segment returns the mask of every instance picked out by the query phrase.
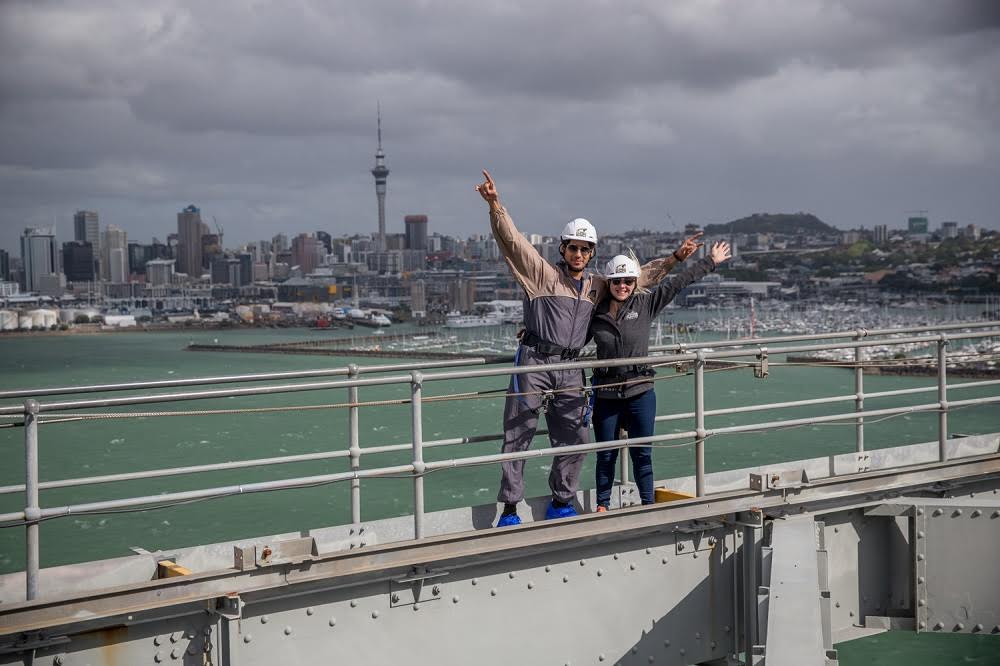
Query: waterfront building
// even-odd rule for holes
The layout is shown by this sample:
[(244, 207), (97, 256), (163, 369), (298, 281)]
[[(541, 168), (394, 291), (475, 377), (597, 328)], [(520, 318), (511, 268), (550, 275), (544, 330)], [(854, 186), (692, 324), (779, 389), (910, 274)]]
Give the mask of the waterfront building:
[(127, 233), (122, 229), (114, 225), (108, 225), (102, 235), (101, 250), (101, 279), (114, 283), (123, 283), (128, 281), (129, 274)]
[(202, 236), (208, 232), (207, 226), (202, 222), (200, 209), (193, 205), (189, 205), (177, 214), (178, 233), (177, 260), (177, 270), (188, 275), (193, 279), (197, 279), (201, 276), (203, 263), (202, 252)]
[(377, 249), (381, 251), (386, 250), (385, 233), (385, 198), (387, 186), (387, 177), (390, 171), (384, 162), (385, 157), (382, 147), (380, 106), (377, 115), (377, 148), (375, 165), (371, 171), (375, 181), (378, 210), (378, 220)]
[(405, 249), (414, 250), (428, 250), (428, 215), (407, 215), (404, 217), (405, 235)]
[(18, 295), (20, 290), (18, 282), (0, 280), (0, 298), (6, 298)]
[(170, 285), (174, 282), (175, 259), (154, 259), (147, 261), (146, 266), (147, 284), (154, 286)]
[(97, 279), (97, 268), (92, 244), (88, 241), (82, 240), (76, 240), (62, 244), (62, 263), (66, 278), (70, 282), (91, 282)]
[(411, 314), (414, 319), (418, 319), (426, 317), (427, 311), (427, 303), (425, 283), (422, 279), (411, 281), (410, 286)]
[(8, 252), (6, 250), (0, 249), (0, 282), (10, 280), (10, 260)]
[(23, 285), (26, 292), (40, 292), (43, 277), (54, 276), (59, 271), (59, 258), (56, 250), (54, 229), (49, 228), (26, 228), (20, 240), (23, 271)]

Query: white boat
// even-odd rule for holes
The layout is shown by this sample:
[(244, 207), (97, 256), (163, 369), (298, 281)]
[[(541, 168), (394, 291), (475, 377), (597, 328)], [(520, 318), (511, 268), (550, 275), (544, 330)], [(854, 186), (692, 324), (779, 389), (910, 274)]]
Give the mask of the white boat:
[(503, 323), (503, 318), (501, 313), (497, 312), (492, 312), (480, 315), (464, 315), (458, 312), (452, 312), (446, 315), (446, 320), (444, 326), (447, 328), (466, 328), (499, 325)]

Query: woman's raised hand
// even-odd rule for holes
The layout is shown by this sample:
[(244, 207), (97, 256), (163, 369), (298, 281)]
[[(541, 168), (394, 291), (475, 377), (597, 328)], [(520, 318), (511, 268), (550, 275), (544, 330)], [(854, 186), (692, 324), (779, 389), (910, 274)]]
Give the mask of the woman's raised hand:
[(492, 205), (498, 201), (498, 193), (494, 182), (489, 173), (485, 170), (482, 171), (485, 178), (484, 182), (475, 188), (479, 192), (483, 199)]
[(685, 260), (696, 252), (704, 243), (699, 242), (703, 232), (699, 231), (684, 240), (682, 244), (675, 252), (676, 257), (681, 261)]
[(713, 244), (710, 252), (710, 256), (717, 265), (723, 263), (732, 257), (731, 248), (728, 242), (724, 241), (718, 241)]

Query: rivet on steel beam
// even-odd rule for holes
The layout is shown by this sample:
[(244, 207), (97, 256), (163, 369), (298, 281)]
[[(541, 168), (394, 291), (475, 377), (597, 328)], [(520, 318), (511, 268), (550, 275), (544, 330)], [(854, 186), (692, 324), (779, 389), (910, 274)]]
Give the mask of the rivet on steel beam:
[(372, 611), (372, 618), (373, 620), (377, 618), (378, 618), (378, 612), (379, 611), (376, 610)]
[(292, 629), (290, 626), (286, 626), (283, 631), (286, 636), (292, 634)]
[(698, 558), (698, 556), (699, 556), (697, 552), (694, 552), (693, 555), (694, 558)]
[(695, 638), (698, 640), (700, 640), (702, 636), (703, 635), (699, 632), (696, 632), (695, 634)]
[(681, 655), (685, 655), (686, 654), (686, 650), (683, 648), (682, 647), (679, 651), (680, 656)]
[(157, 663), (162, 663), (163, 659), (162, 653), (157, 651), (154, 655), (154, 662)]
[(667, 564), (668, 560), (667, 557), (663, 557), (661, 560), (662, 565), (663, 564)]
[(634, 570), (633, 571), (636, 569), (636, 565), (633, 563), (632, 562), (629, 566), (630, 570)]
[(923, 561), (925, 558), (924, 554), (918, 554), (917, 556), (917, 560), (919, 561)]
[(917, 536), (917, 537), (921, 539), (925, 538), (925, 532), (921, 530), (922, 531), (918, 531)]
[(566, 583), (569, 581), (569, 577), (568, 575), (564, 575), (562, 579), (563, 582)]
[(922, 508), (917, 508), (916, 513), (919, 517), (920, 516), (924, 515), (924, 509)]
[(917, 578), (918, 585), (919, 584), (924, 584), (925, 582), (925, 577), (923, 576), (921, 576)]
[(454, 595), (452, 598), (453, 603), (459, 603), (460, 599), (459, 595)]
[(476, 585), (478, 584), (478, 579), (476, 578), (472, 578), (471, 580), (471, 584), (475, 586)]
[(581, 559), (578, 564), (582, 567), (586, 565), (586, 561), (585, 559)]
[(353, 599), (350, 601), (350, 605), (352, 608), (356, 608), (358, 604), (357, 600)]
[[(175, 643), (179, 640), (179, 636), (175, 633), (171, 633), (169, 637), (171, 642)], [(265, 620), (261, 619), (263, 620), (261, 621), (267, 621)]]
[(247, 634), (243, 636), (243, 639), (244, 643), (250, 643), (252, 640), (252, 636), (251, 634)]
[(162, 639), (160, 636), (156, 636), (155, 638), (154, 636), (153, 642), (155, 646), (158, 646), (162, 644)]
[(836, 602), (835, 605), (836, 608), (840, 608), (841, 605), (840, 602)]
[(918, 627), (921, 629), (925, 629), (926, 627), (926, 622), (922, 621), (920, 623), (919, 621)]
[(669, 648), (671, 644), (670, 640), (668, 639), (669, 640), (664, 640), (664, 647)]
[(648, 656), (648, 663), (653, 663), (655, 662), (655, 658), (653, 655), (649, 655), (651, 656)]
[(939, 508), (937, 508), (932, 512), (932, 516), (935, 517), (941, 516), (943, 514), (943, 510)]
[(652, 548), (648, 547), (644, 550), (647, 555), (652, 553)]
[(508, 576), (510, 579), (514, 579), (516, 576), (515, 572), (511, 571), (512, 572), (509, 572)]
[(494, 598), (497, 594), (498, 593), (497, 588), (492, 588), (490, 591), (491, 596), (494, 596)]
[(942, 622), (938, 622), (933, 626), (934, 630), (941, 630), (944, 626)]
[(983, 626), (981, 623), (977, 623), (974, 627), (973, 630), (976, 632), (980, 632), (983, 630)]
[(729, 633), (731, 631), (731, 627), (727, 625), (725, 626), (724, 627), (724, 631), (725, 633)]
[(527, 583), (527, 587), (529, 590), (534, 588), (534, 584), (531, 580)]
[(976, 518), (982, 515), (982, 511), (978, 509), (975, 509), (970, 515), (970, 517), (975, 518)]
[(605, 571), (601, 568), (599, 568), (596, 573), (598, 577), (603, 576), (604, 572)]
[(921, 599), (918, 601), (918, 605), (922, 607), (925, 606), (926, 606), (926, 599)]
[(432, 589), (432, 594), (436, 596), (440, 595), (441, 589), (439, 585), (434, 585)]
[(599, 661), (603, 662), (604, 660), (605, 662), (606, 657), (602, 652), (598, 657)]
[(336, 618), (334, 617), (330, 617), (328, 621), (328, 625), (333, 628), (336, 624)]
[(849, 611), (849, 617), (854, 617), (855, 614), (853, 610)]
[(955, 626), (954, 630), (956, 631), (960, 631), (964, 630), (964, 623), (958, 622)]
[(717, 648), (717, 642), (715, 641), (711, 641), (710, 644), (710, 648), (714, 650), (715, 649)]
[(633, 654), (637, 654), (638, 652), (638, 648), (636, 647), (632, 647), (631, 649), (631, 653)]
[(963, 513), (961, 509), (955, 509), (951, 517), (955, 518), (959, 517), (963, 515)]
[(171, 651), (171, 658), (175, 660), (179, 659), (183, 653), (183, 651), (178, 648), (176, 648)]
[(54, 657), (53, 662), (54, 666), (62, 666), (64, 662), (64, 658), (60, 655), (58, 655)]
[(306, 612), (307, 616), (311, 616), (314, 614), (314, 610), (312, 607), (308, 607), (307, 609), (306, 607)]
[(833, 533), (836, 534), (841, 531), (839, 527), (834, 527), (833, 529)]
[(413, 612), (414, 611), (418, 611), (420, 608), (420, 604), (418, 603), (414, 603), (412, 607)]
[(993, 519), (1000, 518), (1000, 510), (996, 510), (991, 513), (991, 518)]
[[(260, 616), (260, 620), (261, 624), (265, 624), (269, 621), (269, 617), (266, 615)], [(173, 641), (177, 640), (172, 636), (171, 639)]]
[(547, 573), (551, 572), (551, 566), (547, 565), (546, 565), (544, 569), (545, 572)]

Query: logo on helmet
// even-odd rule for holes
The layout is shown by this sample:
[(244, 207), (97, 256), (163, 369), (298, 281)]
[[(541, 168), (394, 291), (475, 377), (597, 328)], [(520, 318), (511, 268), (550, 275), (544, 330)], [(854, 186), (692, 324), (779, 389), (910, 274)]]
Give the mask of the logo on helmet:
[(626, 264), (618, 264), (615, 269), (615, 273), (625, 273), (627, 270)]
[(585, 237), (588, 235), (588, 231), (586, 227), (578, 227), (576, 230), (576, 235), (579, 236)]

